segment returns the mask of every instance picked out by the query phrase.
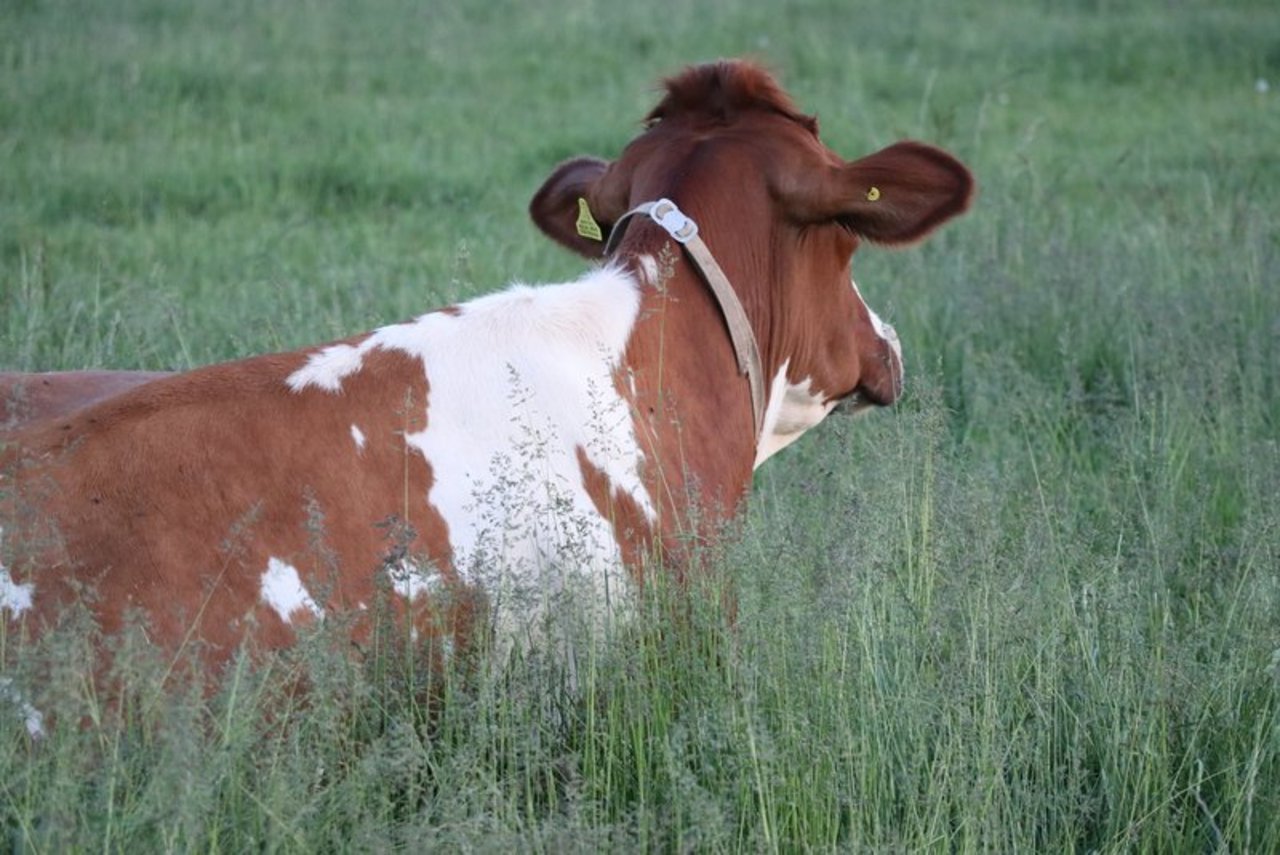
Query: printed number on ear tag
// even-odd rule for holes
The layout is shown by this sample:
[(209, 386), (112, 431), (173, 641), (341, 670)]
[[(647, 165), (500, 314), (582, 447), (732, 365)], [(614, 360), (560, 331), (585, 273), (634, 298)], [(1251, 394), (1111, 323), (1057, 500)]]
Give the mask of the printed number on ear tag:
[(868, 189), (866, 195), (866, 199), (871, 202), (879, 200), (881, 193), (878, 187), (873, 186)]
[(582, 237), (597, 241), (603, 241), (603, 232), (591, 213), (586, 198), (578, 198), (578, 205), (579, 211), (576, 223), (576, 231)]

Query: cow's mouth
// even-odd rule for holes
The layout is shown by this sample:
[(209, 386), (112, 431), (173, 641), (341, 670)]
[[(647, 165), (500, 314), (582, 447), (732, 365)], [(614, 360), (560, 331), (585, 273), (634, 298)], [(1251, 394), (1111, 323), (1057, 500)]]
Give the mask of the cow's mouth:
[(832, 412), (844, 416), (851, 416), (863, 413), (878, 405), (857, 390), (838, 400)]
[(887, 396), (860, 385), (852, 392), (838, 400), (832, 412), (841, 415), (851, 416), (861, 414), (870, 410), (890, 406), (896, 401), (897, 395)]

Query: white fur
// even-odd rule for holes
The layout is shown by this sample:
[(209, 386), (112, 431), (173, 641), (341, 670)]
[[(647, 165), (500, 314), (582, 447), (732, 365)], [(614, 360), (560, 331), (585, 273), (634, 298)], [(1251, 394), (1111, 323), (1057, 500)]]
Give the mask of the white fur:
[(836, 405), (836, 401), (824, 402), (824, 395), (813, 393), (811, 378), (807, 377), (798, 383), (789, 382), (787, 375), (789, 364), (788, 359), (781, 367), (771, 383), (760, 441), (758, 445), (754, 468), (758, 468), (764, 461), (799, 438), (802, 434), (822, 421)]
[(904, 366), (899, 338), (893, 326), (881, 320), (875, 312), (868, 307), (868, 311), (874, 327), (880, 338), (888, 342), (894, 351), (900, 368)]
[(22, 694), (15, 688), (11, 679), (7, 677), (0, 677), (0, 697), (8, 700), (15, 705), (23, 718), (26, 729), (31, 738), (39, 738), (44, 736), (43, 717), (41, 712), (28, 702)]
[(366, 445), (366, 438), (362, 430), (357, 425), (352, 424), (350, 428), (350, 432), (357, 449), (357, 451), (362, 452)]
[[(0, 563), (0, 613), (8, 611), (15, 619), (33, 607), (35, 588), (34, 583), (16, 583), (5, 566)], [(3, 540), (3, 527), (0, 527), (0, 544)]]
[(268, 562), (268, 566), (261, 579), (261, 599), (275, 611), (286, 624), (292, 623), (292, 616), (299, 610), (307, 611), (317, 618), (323, 617), (323, 611), (314, 601), (303, 584), (295, 567), (275, 557), (271, 557)]
[(365, 353), (369, 350), (369, 338), (357, 346), (346, 344), (338, 344), (327, 347), (309, 357), (307, 363), (288, 377), (286, 381), (293, 391), (298, 392), (313, 385), (330, 392), (337, 392), (340, 388), (343, 379), (359, 371), (362, 366)]
[(640, 309), (640, 284), (621, 270), (605, 267), (569, 283), (534, 288), (519, 284), (461, 305), (457, 314), (432, 313), (408, 323), (381, 328), (348, 352), (329, 347), (317, 353), (287, 380), (296, 392), (312, 386), (338, 393), (343, 379), (358, 371), (364, 354), (379, 347), (420, 358), (428, 378), (427, 429), (406, 436), (406, 442), (425, 456), (435, 475), (427, 499), (448, 525), (454, 566), (465, 579), (482, 587), (491, 598), (499, 645), (542, 634), (541, 623), (563, 599), (584, 593), (593, 624), (619, 607), (629, 606), (631, 590), (610, 521), (602, 518), (585, 490), (577, 449), (653, 519), (655, 511), (638, 473), (643, 456), (634, 434), (629, 406), (616, 390), (613, 379)]
[(881, 319), (877, 313), (866, 304), (855, 281), (851, 280), (853, 289), (868, 311), (873, 327), (880, 338), (888, 342), (894, 351), (898, 359), (898, 366), (904, 367), (900, 342), (894, 327)]
[[(889, 344), (896, 356), (898, 369), (897, 381), (900, 389), (905, 375), (905, 365), (899, 338), (894, 327), (881, 319), (877, 313), (863, 300), (877, 335)], [(860, 299), (862, 299), (855, 282), (853, 286)]]
[(0, 611), (9, 611), (15, 618), (32, 608), (34, 597), (34, 583), (15, 583), (6, 568), (0, 565)]
[(652, 287), (658, 287), (664, 284), (659, 281), (660, 275), (660, 271), (657, 262), (653, 256), (648, 254), (641, 254), (636, 257), (636, 261), (638, 265), (645, 284)]
[(388, 570), (395, 592), (401, 597), (411, 602), (422, 596), (436, 593), (443, 584), (443, 578), (439, 572), (433, 569), (420, 567), (414, 562), (402, 560)]

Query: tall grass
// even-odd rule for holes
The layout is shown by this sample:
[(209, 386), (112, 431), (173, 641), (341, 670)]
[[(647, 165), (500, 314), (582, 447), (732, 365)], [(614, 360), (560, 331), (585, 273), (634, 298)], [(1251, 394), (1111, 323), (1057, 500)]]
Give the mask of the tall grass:
[(361, 662), (335, 653), (328, 626), (280, 660), (239, 661), (205, 687), (174, 688), (138, 635), (114, 641), (123, 694), (103, 699), (83, 675), (93, 630), (77, 624), (36, 644), (0, 637), (7, 672), (60, 726), (33, 744), (19, 715), (0, 714), (0, 835), (14, 851), (334, 848), (1091, 851), (1273, 851), (1280, 848), (1280, 347), (1280, 16), (1266, 3), (861, 3), (452, 4), (222, 4), (30, 0), (0, 5), (0, 358), (5, 368), (182, 367), (346, 335), (521, 278), (563, 279), (581, 268), (528, 227), (523, 204), (558, 159), (581, 152), (612, 154), (633, 134), (656, 77), (697, 59), (750, 52), (771, 61), (801, 103), (819, 112), (825, 139), (850, 156), (908, 135), (946, 144), (975, 168), (982, 190), (974, 212), (917, 251), (860, 254), (854, 266), (864, 293), (897, 326), (907, 352), (909, 395), (897, 409), (851, 422), (832, 420), (762, 470), (743, 523), (691, 590), (654, 586), (623, 636), (587, 650), (575, 675), (537, 658), (496, 674), (480, 664), (425, 671), (394, 634)]

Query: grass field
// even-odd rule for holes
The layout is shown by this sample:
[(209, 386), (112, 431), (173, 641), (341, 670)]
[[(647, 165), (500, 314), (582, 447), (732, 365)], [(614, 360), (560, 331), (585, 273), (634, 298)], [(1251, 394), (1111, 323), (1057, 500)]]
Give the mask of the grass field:
[[(0, 851), (621, 850), (743, 851), (1280, 852), (1280, 12), (1270, 0), (770, 2), (373, 2), (0, 0), (0, 369), (183, 368), (347, 335), (505, 284), (572, 277), (583, 264), (538, 236), (524, 214), (529, 196), (562, 157), (619, 152), (654, 99), (654, 81), (692, 61), (745, 53), (768, 61), (803, 107), (818, 113), (827, 144), (850, 157), (907, 136), (943, 144), (973, 167), (982, 191), (972, 212), (919, 250), (860, 253), (854, 268), (867, 299), (899, 329), (908, 362), (909, 392), (898, 408), (850, 423), (834, 418), (761, 470), (741, 533), (713, 558), (739, 604), (731, 627), (715, 591), (659, 592), (627, 641), (597, 652), (578, 693), (566, 693), (553, 666), (441, 676), (441, 707), (424, 711), (409, 662), (392, 651), (357, 667), (319, 636), (271, 667), (234, 666), (213, 693), (159, 691), (163, 674), (135, 639), (122, 641), (116, 663), (132, 694), (107, 705), (83, 679), (85, 632), (26, 650), (0, 635), (2, 657), (61, 721), (87, 721), (32, 744), (18, 715), (0, 714)], [(279, 690), (300, 671), (315, 687), (304, 702)], [(675, 596), (693, 603), (678, 628), (664, 619)]]

